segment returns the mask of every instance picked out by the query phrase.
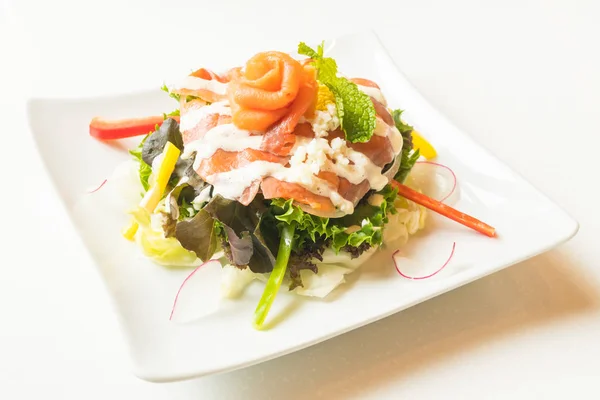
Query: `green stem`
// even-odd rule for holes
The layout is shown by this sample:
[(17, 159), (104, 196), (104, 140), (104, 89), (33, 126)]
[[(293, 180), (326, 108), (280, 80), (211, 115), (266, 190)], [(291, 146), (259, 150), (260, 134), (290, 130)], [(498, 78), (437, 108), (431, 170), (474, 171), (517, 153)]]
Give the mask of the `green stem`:
[(266, 284), (264, 291), (255, 311), (254, 318), (254, 326), (257, 330), (261, 328), (271, 307), (278, 292), (285, 275), (291, 251), (294, 234), (296, 226), (294, 222), (289, 225), (285, 224), (282, 230), (280, 243), (276, 261), (273, 269)]

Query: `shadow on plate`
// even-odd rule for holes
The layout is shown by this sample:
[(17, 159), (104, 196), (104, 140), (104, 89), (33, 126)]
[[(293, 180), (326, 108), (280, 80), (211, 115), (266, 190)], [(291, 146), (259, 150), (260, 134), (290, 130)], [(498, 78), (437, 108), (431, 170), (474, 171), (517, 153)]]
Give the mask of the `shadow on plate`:
[(554, 250), (408, 309), (390, 317), (299, 352), (248, 368), (222, 375), (212, 376), (184, 383), (191, 386), (202, 386), (204, 391), (210, 386), (218, 390), (221, 399), (267, 399), (285, 395), (286, 399), (323, 399), (356, 397), (388, 382), (407, 379), (421, 369), (477, 347), (485, 342), (595, 309), (600, 306), (600, 296), (581, 278), (577, 277), (577, 267), (565, 251)]

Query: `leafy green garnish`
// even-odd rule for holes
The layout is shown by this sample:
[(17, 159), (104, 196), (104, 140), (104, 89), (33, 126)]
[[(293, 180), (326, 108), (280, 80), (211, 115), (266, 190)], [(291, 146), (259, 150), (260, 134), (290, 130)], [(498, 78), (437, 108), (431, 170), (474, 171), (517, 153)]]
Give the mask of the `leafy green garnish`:
[[(167, 92), (169, 96), (178, 102), (180, 102), (181, 95), (175, 93), (171, 93), (165, 83), (161, 88), (162, 91)], [(186, 97), (186, 102), (192, 101), (193, 100), (198, 98), (195, 96), (189, 95), (187, 96)], [(179, 115), (179, 110), (175, 110), (171, 114), (175, 115)], [(176, 112), (178, 113), (176, 114), (172, 114)]]
[(420, 156), (420, 151), (418, 150), (404, 151), (403, 149), (401, 157), (401, 164), (397, 174), (394, 179), (400, 183), (404, 183), (410, 172), (418, 160)]
[(144, 144), (146, 140), (150, 135), (152, 133), (148, 133), (150, 134), (146, 135), (137, 148), (129, 151), (129, 152), (139, 164), (139, 170), (138, 168), (139, 178), (145, 193), (149, 188), (149, 178), (152, 172), (151, 166), (144, 162), (142, 158), (142, 149)]
[(169, 96), (178, 102), (180, 101), (180, 95), (175, 93), (171, 93), (165, 83), (163, 85), (161, 88), (161, 90), (167, 93), (168, 93)]
[[(179, 205), (179, 220), (184, 220), (190, 218), (192, 218), (196, 213), (192, 204), (190, 203), (189, 203), (185, 198), (181, 200), (181, 205)], [(190, 211), (193, 210), (195, 211)]]
[(401, 162), (400, 167), (394, 178), (397, 182), (403, 183), (419, 158), (420, 154), (419, 150), (413, 150), (412, 135), (413, 127), (403, 122), (401, 116), (403, 110), (398, 109), (393, 111), (392, 115), (396, 126), (403, 138), (403, 144), (401, 156)]
[(230, 200), (217, 195), (203, 208), (223, 227), (222, 234), (226, 235), (227, 242), (230, 249), (231, 260), (234, 265), (242, 267), (246, 265), (254, 272), (262, 273), (272, 271), (275, 260), (273, 250), (268, 246), (261, 230), (262, 215), (264, 214), (265, 208), (261, 200), (257, 197), (250, 205), (245, 206), (234, 200)]
[(401, 116), (404, 111), (405, 110), (397, 109), (392, 112), (392, 115), (395, 125), (402, 135), (405, 142), (408, 140), (410, 144), (409, 145), (410, 149), (412, 149), (412, 132), (414, 129), (414, 127), (405, 123), (402, 119)]
[(343, 77), (337, 77), (337, 64), (334, 59), (327, 57), (323, 57), (323, 44), (319, 45), (317, 51), (314, 50), (303, 42), (298, 45), (298, 53), (310, 57), (317, 69), (317, 77), (318, 81), (325, 85), (334, 94), (340, 125), (345, 133), (346, 139), (353, 143), (358, 142), (368, 142), (372, 136), (376, 126), (376, 114), (374, 106), (369, 96), (363, 92), (359, 90), (356, 84)]
[(152, 133), (147, 137), (142, 146), (142, 158), (148, 165), (152, 165), (155, 158), (162, 153), (167, 142), (170, 142), (181, 151), (183, 151), (183, 141), (178, 122), (172, 118), (168, 118)]
[[(365, 243), (373, 246), (380, 245), (382, 241), (382, 229), (388, 221), (387, 212), (394, 212), (387, 206), (394, 201), (398, 192), (388, 184), (383, 190), (373, 194), (381, 196), (380, 201), (377, 205), (369, 204), (367, 195), (357, 206), (354, 213), (341, 218), (330, 219), (316, 216), (306, 213), (293, 204), (292, 200), (275, 199), (271, 201), (270, 211), (276, 220), (288, 224), (295, 223), (297, 227), (295, 234), (295, 241), (294, 250), (301, 253), (305, 246), (309, 246), (320, 241), (331, 241), (330, 245), (334, 251), (338, 252), (346, 246), (357, 247)], [(354, 227), (352, 231), (348, 231), (349, 227)]]
[(217, 245), (217, 239), (214, 220), (206, 210), (202, 209), (189, 221), (181, 221), (177, 223), (175, 230), (175, 236), (184, 248), (195, 253), (202, 261), (207, 261), (214, 255)]
[(163, 113), (163, 119), (165, 120), (170, 117), (179, 116), (180, 116), (180, 111), (179, 109), (175, 109), (175, 110), (169, 113)]

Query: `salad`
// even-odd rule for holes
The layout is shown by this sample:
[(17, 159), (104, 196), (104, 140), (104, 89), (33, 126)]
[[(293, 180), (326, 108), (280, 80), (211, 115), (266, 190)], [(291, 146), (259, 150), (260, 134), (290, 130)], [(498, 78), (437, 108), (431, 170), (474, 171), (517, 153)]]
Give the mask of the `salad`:
[(301, 42), (296, 55), (275, 51), (257, 53), (242, 66), (218, 74), (202, 67), (177, 82), (164, 85), (163, 90), (177, 102), (177, 108), (164, 115), (115, 121), (95, 117), (90, 123), (90, 135), (102, 141), (142, 136), (139, 146), (130, 151), (140, 197), (128, 211), (131, 221), (122, 231), (124, 237), (138, 244), (144, 255), (156, 263), (170, 267), (197, 267), (191, 275), (208, 263), (220, 262), (223, 269), (222, 288), (225, 296), (237, 294), (254, 278), (266, 282), (254, 316), (254, 327), (261, 328), (281, 286), (300, 295), (324, 297), (344, 281), (344, 275), (355, 269), (386, 243), (411, 235), (423, 228), (427, 208), (489, 236), (496, 236), (493, 228), (422, 193), (410, 181), (410, 172), (418, 160), (435, 158), (435, 149), (402, 120), (402, 110), (389, 107), (381, 89), (375, 82), (362, 78), (347, 78), (340, 73), (334, 59), (324, 56), (323, 44), (314, 49)]

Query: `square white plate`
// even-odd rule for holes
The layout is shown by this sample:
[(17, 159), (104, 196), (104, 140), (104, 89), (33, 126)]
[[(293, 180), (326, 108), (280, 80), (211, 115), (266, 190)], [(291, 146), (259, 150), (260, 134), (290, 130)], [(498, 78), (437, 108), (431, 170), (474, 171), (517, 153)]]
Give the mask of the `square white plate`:
[[(438, 151), (440, 162), (451, 167), (459, 178), (460, 197), (454, 206), (496, 227), (499, 237), (491, 239), (431, 214), (425, 231), (410, 240), (406, 251), (430, 270), (448, 257), (452, 242), (457, 242), (453, 260), (442, 273), (431, 279), (420, 281), (407, 280), (397, 275), (387, 250), (369, 260), (326, 300), (313, 300), (281, 292), (271, 313), (272, 329), (258, 332), (252, 328), (251, 318), (262, 289), (260, 282), (253, 283), (240, 300), (223, 302), (218, 312), (191, 324), (181, 325), (171, 323), (168, 318), (174, 296), (182, 280), (191, 271), (166, 269), (143, 258), (135, 245), (124, 240), (119, 233), (127, 220), (116, 199), (111, 211), (99, 213), (75, 207), (88, 189), (110, 175), (117, 164), (129, 158), (126, 151), (135, 141), (109, 145), (91, 139), (88, 135), (88, 123), (93, 116), (128, 117), (167, 112), (176, 107), (176, 103), (158, 90), (109, 97), (78, 99), (32, 99), (28, 108), (30, 126), (42, 156), (67, 209), (96, 263), (114, 302), (130, 351), (134, 373), (141, 378), (152, 381), (168, 381), (190, 378), (244, 367), (298, 350), (380, 319), (550, 249), (569, 239), (577, 232), (578, 224), (558, 206), (455, 127), (427, 103), (398, 70), (373, 32), (341, 37), (326, 44), (327, 53), (335, 58), (345, 75), (369, 78), (379, 83), (391, 107), (405, 109), (405, 119), (433, 143)], [(162, 77), (157, 77), (157, 87), (162, 83)]]

